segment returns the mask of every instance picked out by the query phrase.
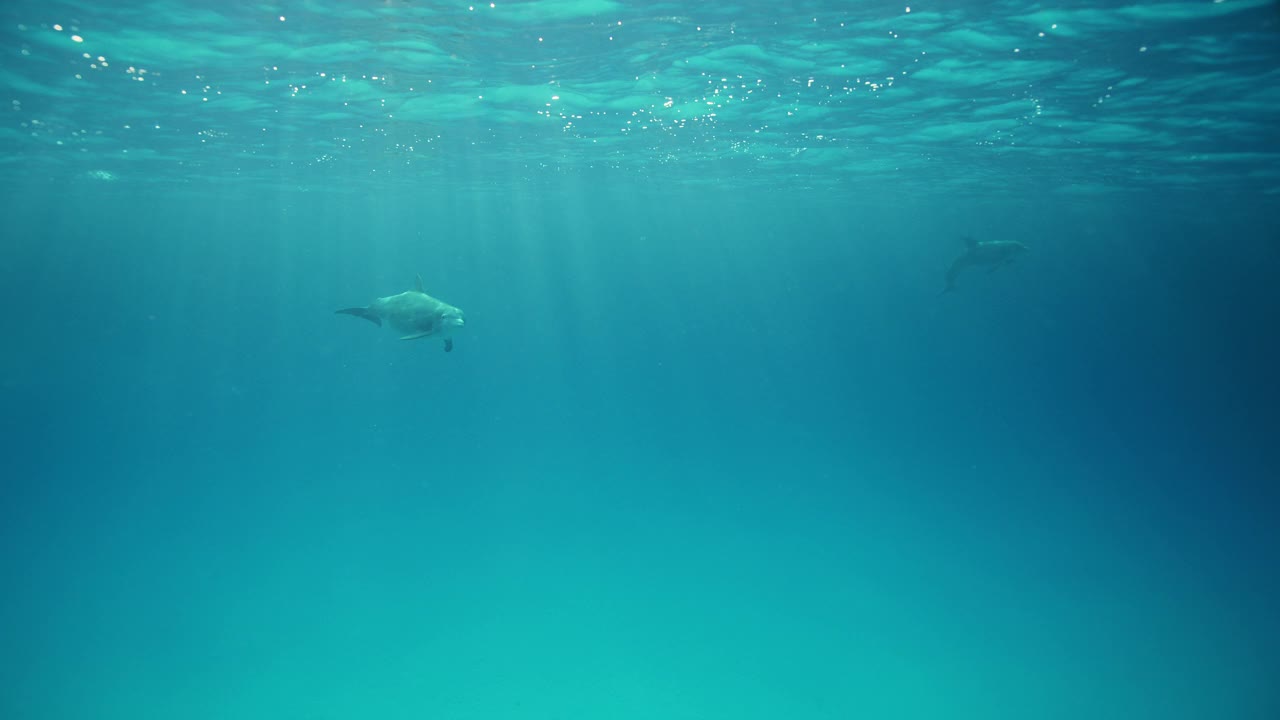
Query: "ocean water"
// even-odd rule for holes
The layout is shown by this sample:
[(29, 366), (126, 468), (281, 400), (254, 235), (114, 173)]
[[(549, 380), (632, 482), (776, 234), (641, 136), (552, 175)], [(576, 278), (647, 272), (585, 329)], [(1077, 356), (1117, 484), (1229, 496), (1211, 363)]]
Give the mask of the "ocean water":
[[(1262, 0), (1107, 2), (695, 2), (338, 0), (110, 3), (11, 0), (0, 7), (0, 717), (18, 720), (390, 719), (1272, 719), (1280, 717), (1280, 299), (1280, 8)], [(467, 312), (452, 351), (334, 311), (411, 289), (420, 274), (427, 292)], [(1013, 264), (964, 269), (953, 292), (941, 292), (968, 238), (1026, 245)]]

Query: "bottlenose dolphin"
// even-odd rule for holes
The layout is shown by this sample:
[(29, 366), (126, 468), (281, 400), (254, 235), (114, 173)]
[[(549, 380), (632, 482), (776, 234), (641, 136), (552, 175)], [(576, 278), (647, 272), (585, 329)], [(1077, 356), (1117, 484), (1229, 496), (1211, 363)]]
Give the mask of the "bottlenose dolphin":
[(946, 274), (946, 286), (940, 294), (955, 290), (958, 277), (968, 267), (986, 267), (989, 274), (1013, 262), (1016, 257), (1028, 249), (1023, 243), (1012, 241), (989, 241), (979, 242), (970, 237), (964, 238), (967, 251), (952, 263)]
[(415, 289), (391, 296), (378, 298), (368, 306), (337, 310), (335, 314), (348, 314), (363, 318), (381, 327), (384, 319), (396, 331), (403, 333), (402, 340), (438, 337), (444, 339), (444, 352), (450, 352), (453, 347), (451, 335), (465, 325), (464, 313), (459, 309), (430, 296), (423, 291), (422, 279), (419, 274), (416, 278)]

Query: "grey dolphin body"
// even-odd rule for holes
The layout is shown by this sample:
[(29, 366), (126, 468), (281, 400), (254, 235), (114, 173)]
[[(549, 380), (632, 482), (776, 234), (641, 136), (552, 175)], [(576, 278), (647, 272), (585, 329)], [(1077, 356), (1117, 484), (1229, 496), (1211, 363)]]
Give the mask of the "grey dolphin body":
[(403, 334), (401, 340), (411, 340), (423, 338), (443, 338), (445, 353), (453, 349), (452, 334), (465, 326), (465, 316), (461, 310), (424, 293), (421, 277), (417, 276), (414, 290), (376, 299), (370, 306), (337, 310), (336, 314), (348, 314), (363, 318), (381, 327), (384, 319), (390, 327)]
[(952, 263), (946, 275), (946, 286), (941, 293), (946, 293), (955, 290), (958, 278), (963, 271), (970, 267), (986, 268), (991, 273), (1013, 262), (1016, 257), (1028, 249), (1023, 243), (1012, 241), (994, 241), (978, 242), (971, 238), (965, 238), (966, 252)]

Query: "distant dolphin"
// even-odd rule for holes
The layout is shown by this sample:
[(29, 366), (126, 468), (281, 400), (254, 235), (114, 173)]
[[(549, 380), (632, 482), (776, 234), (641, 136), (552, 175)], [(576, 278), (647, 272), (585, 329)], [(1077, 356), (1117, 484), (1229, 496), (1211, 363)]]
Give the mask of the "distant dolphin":
[(338, 310), (335, 314), (347, 314), (361, 317), (381, 326), (384, 320), (396, 331), (403, 333), (402, 340), (438, 337), (443, 339), (445, 353), (453, 350), (452, 333), (465, 325), (464, 313), (460, 309), (425, 294), (420, 274), (416, 278), (415, 289), (391, 296), (378, 298), (367, 307), (350, 308)]
[(966, 252), (953, 262), (946, 275), (946, 286), (940, 294), (955, 290), (958, 277), (968, 267), (986, 267), (989, 274), (1013, 262), (1016, 257), (1028, 249), (1023, 243), (1012, 241), (989, 241), (979, 242), (970, 237), (965, 237)]

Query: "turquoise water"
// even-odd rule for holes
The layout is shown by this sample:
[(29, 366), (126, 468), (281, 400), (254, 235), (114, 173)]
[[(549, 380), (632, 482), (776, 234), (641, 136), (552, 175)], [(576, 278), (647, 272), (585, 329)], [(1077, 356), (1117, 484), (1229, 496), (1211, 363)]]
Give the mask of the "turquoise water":
[[(355, 2), (97, 4), (17, 1), (0, 6), (0, 243), (0, 718), (531, 718), (1039, 718), (1280, 718), (1279, 350), (1275, 284), (1280, 263), (1280, 11), (1273, 2), (861, 3)], [(467, 312), (452, 351), (334, 311), (411, 289), (419, 274), (426, 292)], [(953, 292), (941, 293), (966, 238), (1026, 244), (1011, 265), (965, 267)]]

